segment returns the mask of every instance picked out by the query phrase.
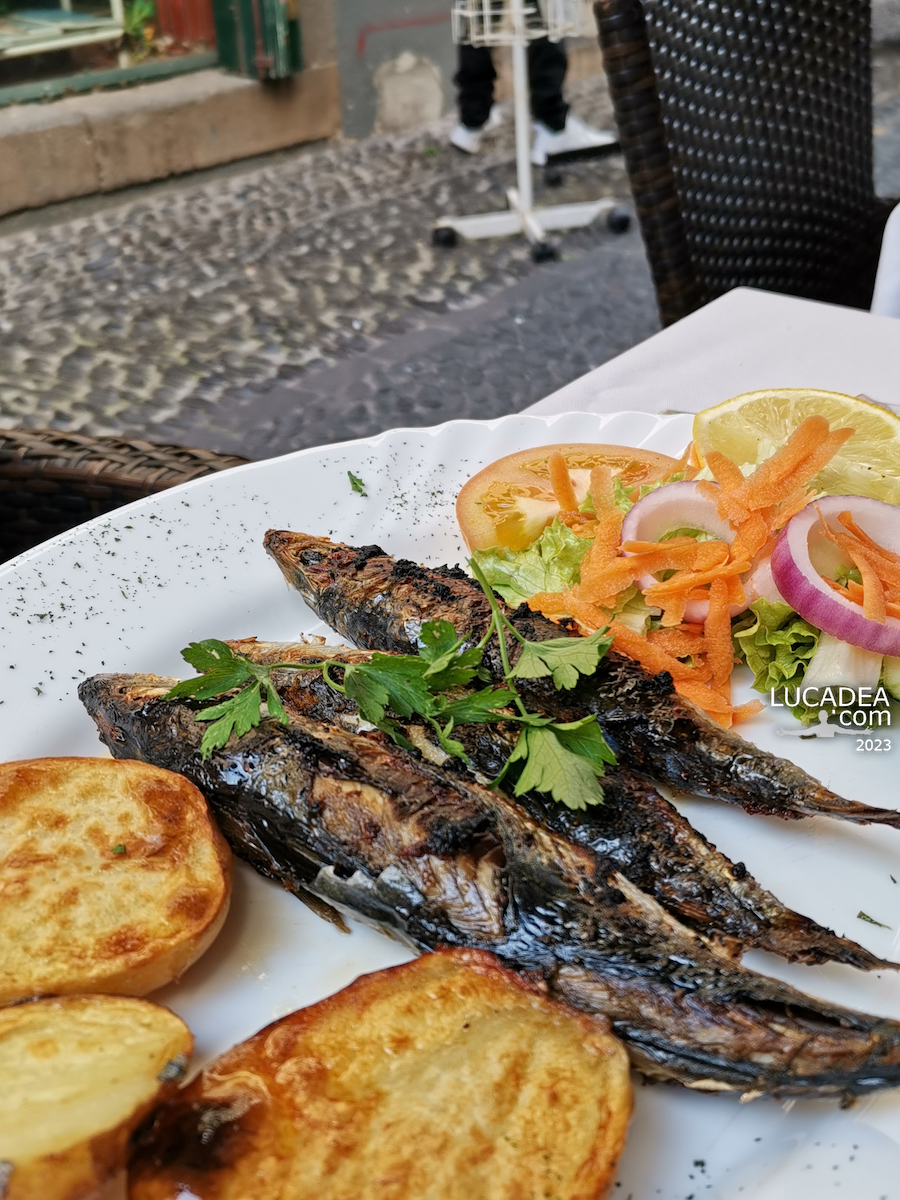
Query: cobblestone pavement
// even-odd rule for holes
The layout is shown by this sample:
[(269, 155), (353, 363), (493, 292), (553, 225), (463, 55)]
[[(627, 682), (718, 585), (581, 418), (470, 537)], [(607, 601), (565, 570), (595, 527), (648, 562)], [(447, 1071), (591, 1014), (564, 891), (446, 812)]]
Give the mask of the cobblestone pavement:
[[(35, 426), (135, 434), (262, 456), (328, 440), (370, 434), (393, 425), (431, 423), (455, 416), (492, 416), (518, 410), (651, 334), (658, 326), (652, 288), (638, 233), (613, 236), (603, 224), (561, 238), (564, 262), (534, 266), (520, 237), (466, 244), (449, 251), (431, 247), (429, 230), (436, 216), (504, 207), (504, 188), (513, 181), (512, 129), (508, 122), (478, 159), (467, 159), (446, 148), (447, 121), (414, 133), (304, 149), (230, 175), (174, 182), (125, 201), (106, 198), (96, 212), (51, 226), (39, 222), (0, 239), (0, 427)], [(876, 56), (876, 174), (880, 193), (900, 195), (900, 52), (882, 49)], [(547, 201), (629, 195), (621, 158), (617, 156), (567, 167), (563, 188), (548, 191)], [(608, 99), (600, 81), (589, 80), (570, 89), (578, 112), (600, 125), (611, 123)]]
[[(179, 425), (215, 425), (220, 404), (233, 414), (274, 384), (300, 380), (310, 367), (365, 354), (382, 341), (425, 327), (437, 315), (465, 309), (537, 271), (521, 238), (461, 245), (450, 252), (430, 245), (430, 228), (437, 215), (504, 207), (504, 188), (511, 182), (512, 136), (507, 127), (479, 159), (464, 159), (446, 147), (447, 121), (421, 132), (314, 150), (237, 177), (175, 188), (53, 227), (29, 229), (0, 241), (0, 424), (147, 434), (158, 439), (177, 436)], [(553, 200), (628, 194), (620, 156), (571, 167)], [(653, 301), (645, 269), (633, 238), (624, 249), (624, 260), (641, 278), (647, 312), (631, 340), (637, 340), (653, 328)], [(614, 240), (602, 222), (596, 229), (570, 234), (564, 239), (567, 256), (578, 256)], [(579, 110), (601, 121), (608, 101), (597, 85), (580, 85)], [(397, 421), (382, 397), (377, 428)], [(490, 344), (483, 346), (482, 365), (488, 368), (498, 356)], [(303, 442), (320, 439), (318, 429), (305, 420)], [(426, 420), (443, 417), (440, 405), (429, 403)], [(493, 411), (510, 411), (514, 405), (499, 396)], [(421, 424), (414, 401), (403, 417)], [(372, 431), (371, 423), (357, 421), (351, 432)], [(539, 269), (550, 280), (551, 266)]]

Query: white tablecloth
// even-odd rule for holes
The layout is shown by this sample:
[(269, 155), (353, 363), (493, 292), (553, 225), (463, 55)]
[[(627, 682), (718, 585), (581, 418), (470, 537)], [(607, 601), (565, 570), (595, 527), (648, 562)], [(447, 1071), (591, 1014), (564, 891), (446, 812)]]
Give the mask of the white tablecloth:
[(809, 387), (865, 396), (900, 410), (900, 319), (740, 287), (535, 404), (527, 411), (548, 414), (570, 411), (605, 412), (625, 410), (652, 412), (695, 412), (739, 394), (762, 388)]

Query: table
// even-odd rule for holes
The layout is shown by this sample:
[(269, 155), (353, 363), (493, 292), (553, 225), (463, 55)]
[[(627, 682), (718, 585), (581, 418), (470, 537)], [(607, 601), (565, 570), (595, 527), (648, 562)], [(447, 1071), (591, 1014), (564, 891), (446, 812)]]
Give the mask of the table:
[(865, 396), (900, 411), (900, 319), (873, 315), (867, 312), (741, 287), (730, 292), (525, 410), (539, 414), (584, 411), (696, 412), (741, 393), (763, 388), (808, 387)]

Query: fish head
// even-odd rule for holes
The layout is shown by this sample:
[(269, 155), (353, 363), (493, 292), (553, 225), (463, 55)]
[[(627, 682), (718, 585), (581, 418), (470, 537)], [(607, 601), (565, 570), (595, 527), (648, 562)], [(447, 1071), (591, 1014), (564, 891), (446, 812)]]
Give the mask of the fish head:
[(373, 557), (387, 557), (379, 546), (353, 547), (326, 538), (285, 530), (269, 530), (264, 537), (264, 547), (277, 564), (287, 582), (301, 593), (310, 605), (315, 607), (321, 596), (338, 581)]
[(447, 566), (431, 568), (405, 560), (395, 560), (376, 545), (350, 546), (301, 533), (270, 530), (263, 541), (267, 551), (274, 558), (288, 583), (302, 594), (305, 600), (326, 623), (358, 646), (415, 654), (424, 621), (446, 619), (462, 635), (468, 633), (475, 642), (488, 627), (491, 617), (490, 607), (479, 586), (458, 567)]
[(165, 696), (179, 680), (144, 674), (99, 674), (84, 680), (78, 687), (79, 698), (95, 723), (100, 737), (116, 758), (145, 758), (135, 737), (136, 727), (135, 718), (148, 704)]

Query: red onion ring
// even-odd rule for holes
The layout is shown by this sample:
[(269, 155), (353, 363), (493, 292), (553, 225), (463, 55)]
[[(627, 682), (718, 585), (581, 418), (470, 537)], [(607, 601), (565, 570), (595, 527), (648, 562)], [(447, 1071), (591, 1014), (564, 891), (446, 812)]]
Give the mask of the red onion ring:
[[(730, 525), (719, 516), (715, 502), (702, 494), (696, 481), (680, 481), (660, 486), (635, 503), (624, 519), (622, 529), (622, 541), (658, 542), (663, 535), (679, 528), (700, 529), (729, 544), (734, 540), (735, 532)], [(685, 609), (685, 620), (702, 624), (708, 615), (708, 600), (692, 600), (687, 602)], [(733, 617), (743, 611), (759, 594), (747, 584), (755, 571), (750, 571), (742, 579), (747, 597), (747, 606), (731, 605), (729, 614)], [(642, 591), (658, 582), (652, 574), (643, 574), (637, 581)]]
[(838, 548), (816, 531), (818, 523), (817, 507), (830, 525), (836, 526), (838, 513), (849, 511), (860, 528), (885, 549), (900, 554), (900, 510), (894, 505), (868, 497), (854, 495), (825, 496), (809, 505), (789, 521), (779, 536), (771, 557), (772, 573), (776, 586), (786, 602), (811, 624), (848, 644), (885, 655), (900, 656), (900, 619), (889, 616), (883, 624), (865, 617), (860, 606), (836, 593), (825, 581), (816, 566), (832, 571), (845, 560)]

